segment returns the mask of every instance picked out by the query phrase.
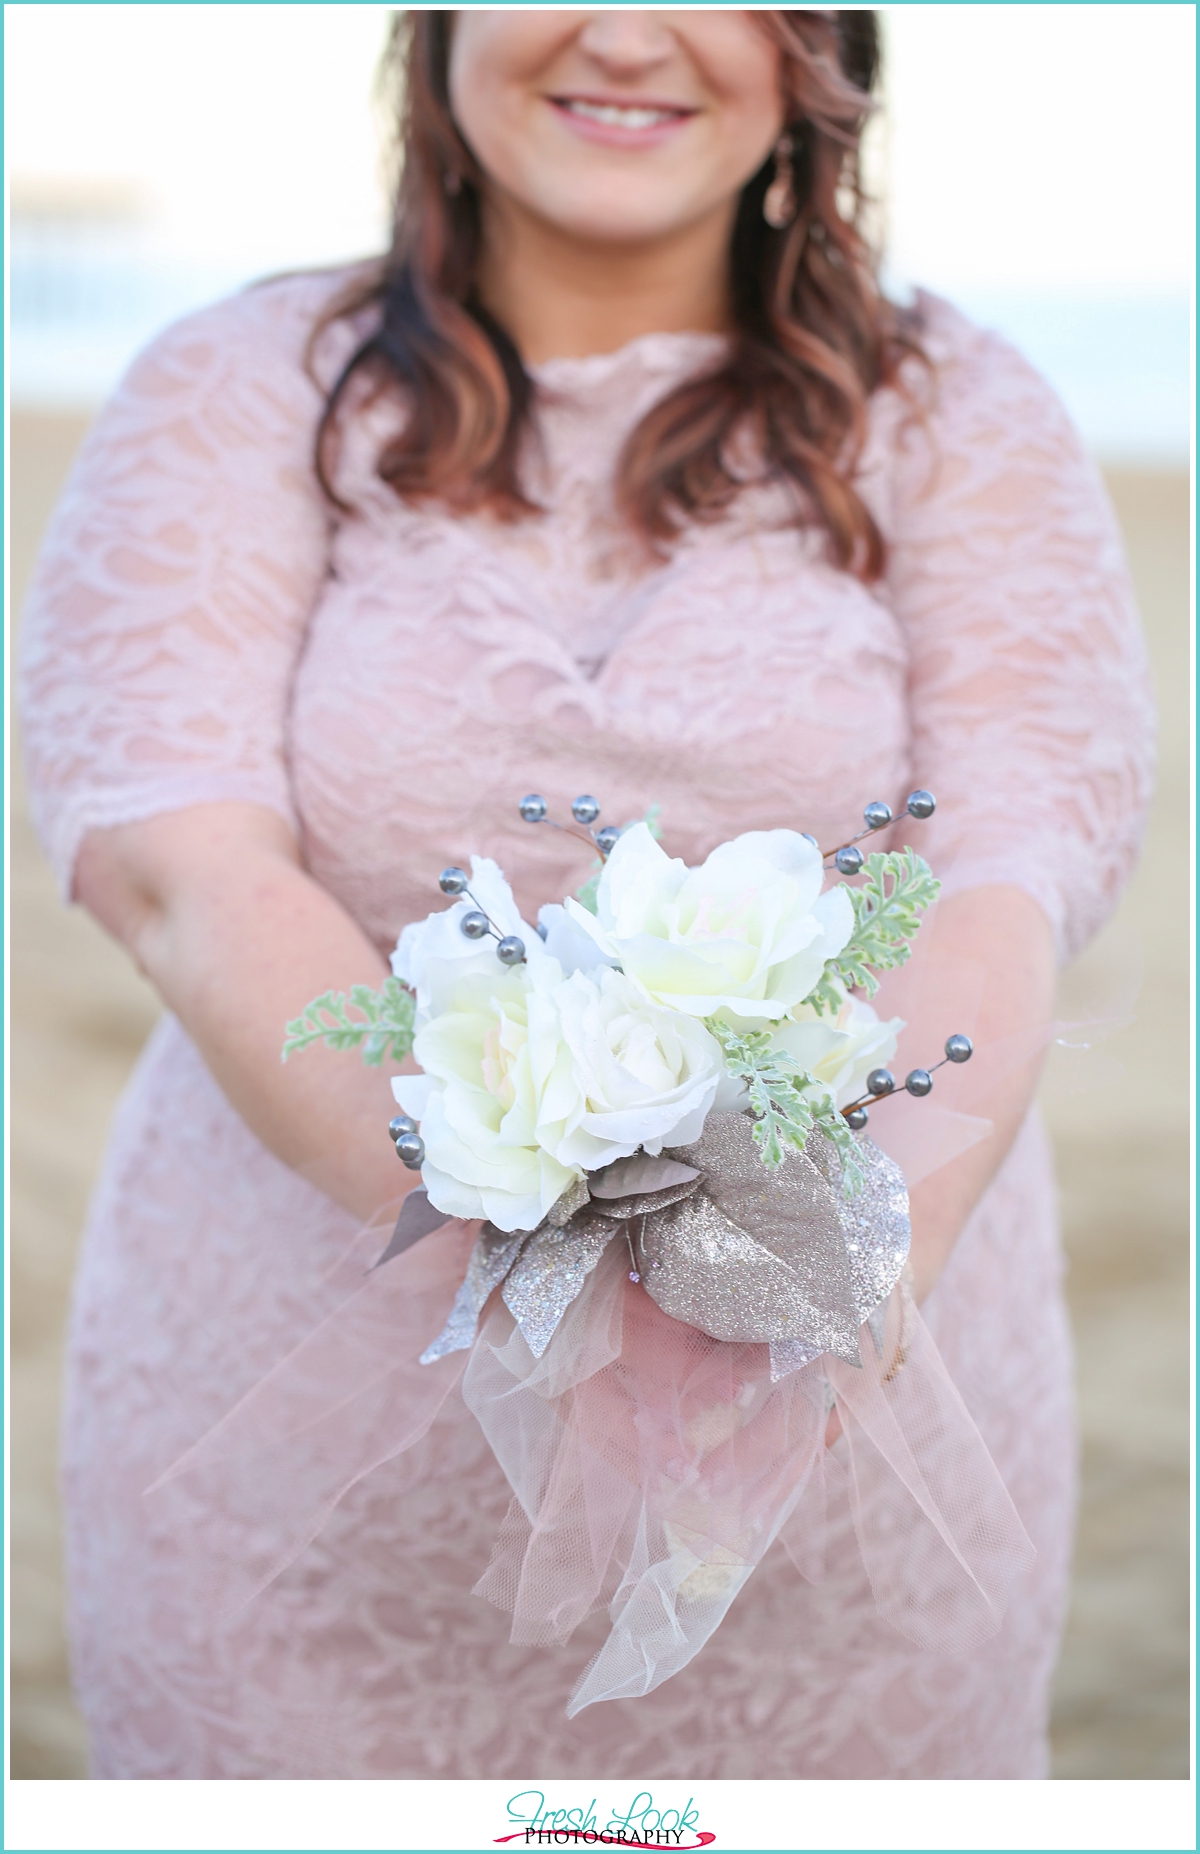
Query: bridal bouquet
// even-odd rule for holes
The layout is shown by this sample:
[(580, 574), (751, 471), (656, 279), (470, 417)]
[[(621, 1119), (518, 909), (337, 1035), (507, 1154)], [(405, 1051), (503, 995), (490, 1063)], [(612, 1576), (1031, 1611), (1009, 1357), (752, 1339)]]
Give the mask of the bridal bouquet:
[[(372, 1227), (338, 1276), (345, 1300), (150, 1491), (166, 1524), (212, 1526), (214, 1582), (225, 1608), (243, 1603), (297, 1556), (355, 1481), (412, 1450), (454, 1390), (480, 1425), (512, 1491), (512, 1505), (475, 1591), (512, 1613), (514, 1642), (561, 1643), (595, 1610), (607, 1610), (611, 1631), (576, 1683), (567, 1709), (648, 1693), (685, 1666), (716, 1628), (764, 1554), (778, 1541), (810, 1581), (856, 1539), (879, 1612), (907, 1637), (941, 1653), (972, 1647), (999, 1628), (1011, 1580), (1032, 1552), (1011, 1501), (907, 1291), (908, 1199), (903, 1171), (865, 1132), (891, 1095), (928, 1096), (933, 1067), (897, 1080), (888, 1067), (902, 1024), (873, 1010), (879, 975), (904, 963), (939, 884), (912, 848), (863, 853), (857, 843), (896, 822), (887, 804), (868, 805), (859, 837), (829, 850), (788, 828), (746, 833), (689, 869), (656, 842), (652, 820), (596, 831), (597, 801), (579, 797), (562, 825), (534, 795), (519, 808), (529, 824), (579, 834), (600, 863), (580, 890), (524, 922), (497, 864), (479, 856), (439, 878), (448, 906), (403, 929), (384, 987), (323, 994), (288, 1026), (285, 1056), (321, 1041), (377, 1062), (415, 1057), (422, 1073), (397, 1076), (390, 1134), (403, 1163), (420, 1174), (381, 1253)], [(970, 1040), (948, 1038), (942, 1062), (968, 1060)], [(929, 817), (933, 796), (913, 792), (906, 816)]]
[[(478, 1314), (496, 1285), (536, 1358), (619, 1229), (629, 1274), (666, 1313), (716, 1338), (771, 1344), (776, 1375), (829, 1351), (858, 1363), (860, 1326), (895, 1285), (908, 1249), (899, 1171), (862, 1134), (870, 1101), (890, 1094), (899, 1019), (881, 1022), (869, 1002), (881, 973), (903, 963), (938, 882), (915, 852), (861, 854), (853, 841), (824, 856), (812, 837), (785, 829), (751, 832), (721, 845), (695, 870), (666, 855), (646, 822), (593, 833), (600, 806), (588, 795), (573, 802), (573, 820), (598, 848), (603, 866), (578, 895), (541, 907), (536, 931), (520, 919), (509, 885), (489, 858), (443, 871), (439, 886), (455, 905), (403, 929), (384, 993), (352, 992), (366, 1020), (354, 1026), (344, 998), (326, 994), (290, 1026), (285, 1055), (316, 1040), (363, 1048), (369, 1061), (414, 1053), (425, 1073), (392, 1083), (402, 1113), (389, 1126), (400, 1158), (422, 1173), (382, 1261), (454, 1217), (484, 1224), (448, 1325), (422, 1356), (426, 1362), (474, 1343)], [(893, 823), (889, 806), (868, 805), (862, 837)], [(532, 794), (520, 805), (527, 822), (549, 823), (544, 799)], [(924, 791), (909, 796), (907, 815), (928, 817), (935, 801)], [(823, 887), (827, 862), (863, 884)], [(950, 1037), (945, 1060), (969, 1059), (969, 1039)], [(909, 1093), (929, 1092), (929, 1071), (909, 1074)]]

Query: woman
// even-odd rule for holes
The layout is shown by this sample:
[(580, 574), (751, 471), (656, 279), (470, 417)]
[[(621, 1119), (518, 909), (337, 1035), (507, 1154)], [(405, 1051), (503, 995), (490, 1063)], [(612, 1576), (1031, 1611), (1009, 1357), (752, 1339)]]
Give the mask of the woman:
[(904, 316), (881, 299), (861, 231), (856, 156), (877, 57), (871, 13), (475, 11), (417, 14), (399, 28), (405, 148), (393, 246), (382, 266), (267, 283), (170, 329), (136, 364), (85, 446), (48, 539), (25, 633), (24, 706), (41, 829), (68, 891), (126, 945), (168, 1005), (123, 1104), (87, 1236), (74, 1310), (65, 1468), (76, 1677), (101, 1777), (619, 1776), (1024, 1778), (1044, 1775), (1047, 1690), (1064, 1606), (1073, 1498), (1069, 1368), (1048, 1154), (1030, 1105), (1037, 1064), (1015, 1067), (989, 1105), (994, 1133), (913, 1190), (914, 1264), (927, 1319), (1039, 1551), (994, 1642), (962, 1659), (919, 1653), (879, 1620), (848, 1532), (815, 1587), (773, 1552), (699, 1659), (654, 1694), (563, 1717), (565, 1694), (598, 1639), (588, 1626), (563, 1650), (509, 1646), (504, 1617), (469, 1596), (507, 1502), (503, 1480), (470, 1418), (452, 1409), (411, 1458), (360, 1481), (304, 1556), (233, 1622), (214, 1628), (198, 1609), (188, 1543), (154, 1530), (141, 1491), (323, 1316), (330, 1269), (361, 1221), (397, 1192), (387, 1079), (330, 1054), (280, 1067), (281, 1025), (320, 990), (380, 981), (399, 927), (434, 906), (433, 872), (477, 848), (498, 857), (526, 910), (584, 877), (569, 839), (520, 824), (517, 797), (596, 790), (613, 820), (660, 803), (672, 850), (692, 863), (735, 832), (787, 823), (844, 842), (865, 799), (930, 786), (941, 804), (919, 845), (944, 878), (932, 1002), (908, 1008), (914, 1061), (942, 1040), (951, 1003), (975, 989), (977, 1038), (1017, 1037), (1050, 1017), (1054, 970), (1103, 920), (1129, 868), (1146, 791), (1149, 726), (1142, 656), (1115, 529), (1096, 478), (1052, 395), (1013, 352), (932, 298)]

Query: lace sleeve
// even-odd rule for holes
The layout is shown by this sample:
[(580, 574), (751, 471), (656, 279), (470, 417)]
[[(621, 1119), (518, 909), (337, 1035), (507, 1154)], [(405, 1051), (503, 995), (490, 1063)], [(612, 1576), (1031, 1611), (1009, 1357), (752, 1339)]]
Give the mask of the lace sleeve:
[(920, 842), (952, 892), (991, 882), (1019, 885), (1040, 902), (1055, 931), (1062, 958), (1073, 957), (1110, 912), (1135, 859), (1152, 777), (1153, 713), (1143, 641), (1118, 531), (1104, 488), (1054, 394), (1003, 340), (977, 331), (945, 306), (926, 298), (936, 383), (929, 417), (903, 427), (891, 486), (889, 582), (893, 604), (910, 642), (913, 761), (918, 783), (935, 792), (940, 809)]
[(309, 462), (319, 398), (302, 365), (317, 279), (268, 284), (185, 319), (156, 340), (136, 361), (85, 442), (44, 541), (22, 627), (19, 687), (35, 823), (66, 893), (81, 838), (92, 827), (116, 825), (203, 801), (238, 799), (272, 807), (293, 822), (284, 743), (290, 684), (308, 616), (327, 568), (330, 522)]

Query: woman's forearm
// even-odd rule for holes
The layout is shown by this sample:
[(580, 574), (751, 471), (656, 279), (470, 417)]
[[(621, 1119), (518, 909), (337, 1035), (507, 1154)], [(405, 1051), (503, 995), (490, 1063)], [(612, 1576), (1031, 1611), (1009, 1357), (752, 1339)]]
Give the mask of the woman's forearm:
[[(899, 1054), (899, 1072), (937, 1060), (947, 1034), (967, 1027), (955, 1014), (966, 1004), (978, 1056), (961, 1070), (941, 1069), (930, 1104), (960, 1105), (993, 1123), (990, 1135), (916, 1183), (910, 1192), (913, 1269), (917, 1298), (923, 1300), (937, 1280), (966, 1222), (1011, 1147), (1033, 1101), (1044, 1055), (1043, 1033), (1053, 1017), (1056, 968), (1052, 931), (1043, 911), (1024, 890), (997, 885), (963, 892), (940, 903), (924, 944), (919, 936), (911, 967), (882, 989), (877, 1004), (885, 1016), (893, 1007), (908, 1019)], [(876, 1111), (882, 1128), (889, 1108), (883, 1103)], [(1007, 1060), (996, 1063), (998, 1048)]]
[(313, 996), (362, 982), (376, 988), (387, 972), (383, 958), (341, 906), (304, 872), (293, 837), (283, 821), (260, 807), (233, 803), (205, 805), (89, 835), (80, 853), (75, 894), (128, 949), (192, 1037), (218, 1083), (244, 1120), (271, 1151), (353, 1214), (363, 1218), (419, 1181), (396, 1161), (385, 1128), (395, 1109), (389, 1086), (391, 1068), (369, 1070), (354, 1056), (315, 1047), (281, 1062), (284, 1026)]
[[(912, 1239), (910, 1257), (915, 1297), (922, 1302), (934, 1287), (970, 1215), (1005, 1158), (1030, 1108), (1039, 1078), (1044, 1049), (1039, 1033), (1049, 1024), (1053, 1010), (1056, 968), (1052, 931), (1041, 909), (1022, 889), (998, 886), (968, 891), (943, 901), (918, 940), (911, 964), (884, 984), (876, 1001), (881, 1017), (897, 1013), (906, 1019), (896, 1065), (899, 1071), (929, 1065), (948, 1036), (970, 1024), (980, 1064), (988, 1065), (998, 1045), (1019, 1054), (990, 1083), (968, 1064), (963, 1070), (941, 1069), (935, 1097), (952, 1105), (969, 1075), (970, 1112), (991, 1122), (990, 1135), (917, 1182), (909, 1191)], [(842, 1429), (835, 1410), (826, 1429), (826, 1444), (832, 1446)], [(876, 1110), (881, 1128), (889, 1109), (883, 1102)]]
[[(80, 853), (76, 895), (130, 951), (193, 1038), (230, 1102), (269, 1149), (347, 1209), (363, 1218), (417, 1182), (397, 1162), (384, 1132), (393, 1108), (388, 1069), (368, 1070), (352, 1057), (316, 1047), (282, 1064), (283, 1027), (313, 996), (362, 982), (376, 987), (387, 972), (384, 960), (343, 908), (304, 872), (294, 839), (281, 818), (259, 807), (231, 803), (205, 805), (89, 835)], [(909, 1020), (900, 1049), (901, 1067), (928, 1061), (950, 1031), (962, 1028), (955, 1011), (971, 993), (974, 1035), (984, 1063), (990, 1046), (1037, 1031), (1052, 1015), (1055, 971), (1051, 929), (1037, 904), (1021, 890), (997, 887), (970, 891), (945, 901), (910, 966), (881, 991), (881, 1013), (896, 1009)], [(972, 1210), (1006, 1155), (1031, 1103), (1040, 1070), (1041, 1049), (1024, 1054), (971, 1108), (993, 1122), (990, 1136), (917, 1183), (911, 1192), (912, 1263), (919, 1299), (930, 1292)], [(956, 1075), (944, 1069), (936, 1097), (953, 1105)]]

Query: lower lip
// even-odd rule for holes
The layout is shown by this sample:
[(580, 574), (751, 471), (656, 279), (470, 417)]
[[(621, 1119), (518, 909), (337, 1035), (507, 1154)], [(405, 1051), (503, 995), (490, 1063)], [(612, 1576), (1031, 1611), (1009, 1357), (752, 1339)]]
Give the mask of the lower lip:
[(558, 119), (585, 140), (612, 147), (632, 149), (643, 149), (657, 146), (672, 138), (692, 120), (690, 113), (668, 117), (646, 128), (632, 128), (603, 122), (577, 114), (548, 98)]

